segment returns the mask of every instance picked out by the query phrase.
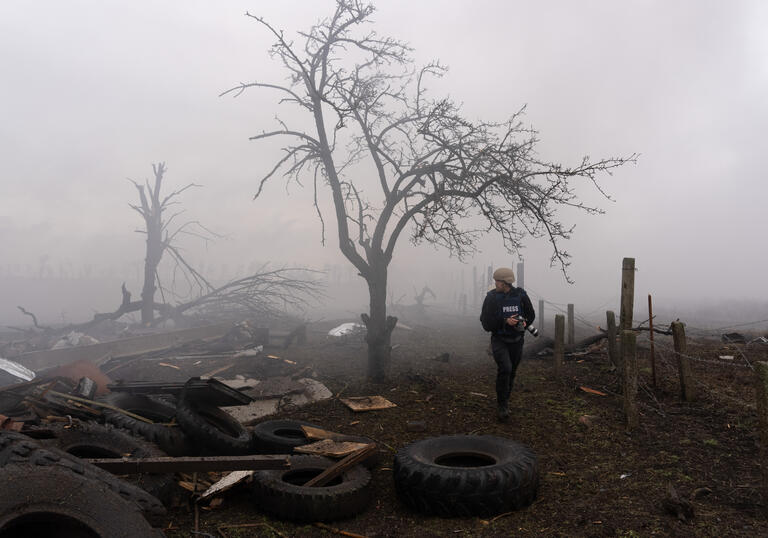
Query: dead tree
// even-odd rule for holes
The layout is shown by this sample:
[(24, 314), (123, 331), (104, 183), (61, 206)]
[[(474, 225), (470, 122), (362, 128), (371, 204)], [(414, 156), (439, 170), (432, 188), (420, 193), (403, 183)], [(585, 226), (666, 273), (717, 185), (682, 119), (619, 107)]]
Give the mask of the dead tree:
[[(593, 161), (586, 157), (573, 167), (543, 161), (536, 155), (537, 132), (522, 125), (522, 109), (504, 122), (477, 122), (464, 117), (459, 105), (448, 98), (431, 99), (425, 86), (429, 77), (441, 77), (447, 69), (435, 62), (415, 70), (408, 45), (368, 30), (374, 6), (357, 0), (337, 0), (335, 12), (299, 36), (296, 42), (263, 18), (246, 13), (275, 37), (270, 53), (282, 63), (290, 81), (284, 84), (265, 81), (243, 83), (223, 93), (238, 95), (250, 87), (274, 90), (281, 96), (280, 103), (296, 106), (312, 123), (311, 130), (279, 121), (278, 128), (255, 135), (252, 140), (279, 138), (287, 140), (282, 157), (262, 178), (256, 198), (268, 180), (281, 171), (288, 181), (300, 181), (306, 172), (313, 181), (316, 208), (322, 226), (321, 241), (325, 242), (325, 224), (319, 190), (327, 186), (333, 206), (340, 250), (367, 282), (371, 309), (361, 316), (367, 328), (368, 378), (381, 381), (387, 374), (391, 351), (390, 338), (397, 319), (386, 314), (388, 268), (399, 240), (405, 232), (415, 244), (425, 241), (445, 247), (461, 258), (474, 252), (475, 240), (490, 231), (498, 232), (510, 253), (517, 250), (526, 236), (547, 238), (553, 247), (551, 262), (560, 265), (567, 278), (568, 253), (559, 246), (573, 231), (557, 219), (556, 209), (563, 206), (574, 207), (589, 213), (601, 213), (599, 208), (584, 204), (575, 193), (572, 180), (584, 179), (604, 194), (595, 176), (634, 160), (634, 156)], [(486, 219), (480, 229), (467, 224), (474, 215)]]
[(191, 183), (168, 194), (161, 194), (164, 175), (167, 170), (165, 163), (153, 164), (154, 181), (153, 185), (148, 179), (143, 185), (131, 180), (139, 193), (139, 204), (129, 205), (142, 216), (145, 226), (144, 230), (136, 230), (146, 235), (146, 249), (143, 282), (140, 307), (142, 324), (152, 324), (156, 310), (155, 295), (159, 287), (158, 267), (164, 255), (168, 253), (182, 269), (187, 279), (202, 289), (208, 290), (213, 288), (202, 275), (185, 260), (174, 242), (181, 234), (189, 234), (208, 239), (214, 235), (197, 221), (187, 221), (180, 225), (174, 227), (174, 220), (183, 212), (179, 211), (169, 215), (168, 211), (171, 206), (177, 204), (177, 197), (186, 190), (198, 185)]

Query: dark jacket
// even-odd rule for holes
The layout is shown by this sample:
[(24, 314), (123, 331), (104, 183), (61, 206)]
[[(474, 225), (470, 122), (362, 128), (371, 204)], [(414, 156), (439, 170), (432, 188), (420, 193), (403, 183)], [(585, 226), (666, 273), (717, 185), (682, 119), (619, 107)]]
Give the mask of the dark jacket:
[[(520, 288), (512, 287), (508, 294), (496, 291), (495, 289), (488, 292), (483, 303), (480, 319), (482, 325), (485, 330), (497, 336), (502, 336), (506, 317), (503, 313), (499, 302), (506, 296), (519, 296), (522, 311), (521, 315), (526, 321), (526, 325), (531, 325), (535, 319), (535, 313), (530, 299), (524, 289)], [(525, 332), (520, 332), (521, 336)]]

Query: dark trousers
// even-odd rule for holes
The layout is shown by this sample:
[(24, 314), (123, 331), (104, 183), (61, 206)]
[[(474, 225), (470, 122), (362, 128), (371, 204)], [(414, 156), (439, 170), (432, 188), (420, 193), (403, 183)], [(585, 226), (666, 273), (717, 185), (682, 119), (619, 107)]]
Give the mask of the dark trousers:
[(496, 392), (497, 396), (497, 402), (501, 405), (505, 405), (508, 403), (516, 372), (522, 356), (523, 342), (522, 338), (518, 341), (513, 343), (505, 342), (501, 338), (493, 336), (491, 339), (491, 349), (494, 360), (497, 365)]

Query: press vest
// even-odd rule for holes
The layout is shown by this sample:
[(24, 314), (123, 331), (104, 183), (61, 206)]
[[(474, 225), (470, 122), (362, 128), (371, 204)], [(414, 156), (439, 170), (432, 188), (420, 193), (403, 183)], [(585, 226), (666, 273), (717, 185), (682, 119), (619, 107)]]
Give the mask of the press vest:
[[(499, 316), (505, 320), (510, 317), (515, 316), (522, 317), (522, 293), (518, 290), (514, 290), (509, 293), (496, 292), (496, 299), (499, 311)], [(524, 331), (516, 328), (505, 323), (502, 328), (498, 333), (500, 335), (513, 337), (514, 336), (523, 336)]]

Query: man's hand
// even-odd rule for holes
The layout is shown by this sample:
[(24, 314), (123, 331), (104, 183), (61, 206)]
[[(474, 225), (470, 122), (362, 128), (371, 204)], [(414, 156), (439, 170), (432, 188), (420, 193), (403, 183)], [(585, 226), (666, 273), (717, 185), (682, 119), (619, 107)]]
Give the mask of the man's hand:
[[(506, 318), (506, 323), (511, 326), (516, 326), (521, 320), (518, 319), (517, 316), (512, 316), (508, 318)], [(522, 321), (524, 328), (526, 325), (525, 321)]]

